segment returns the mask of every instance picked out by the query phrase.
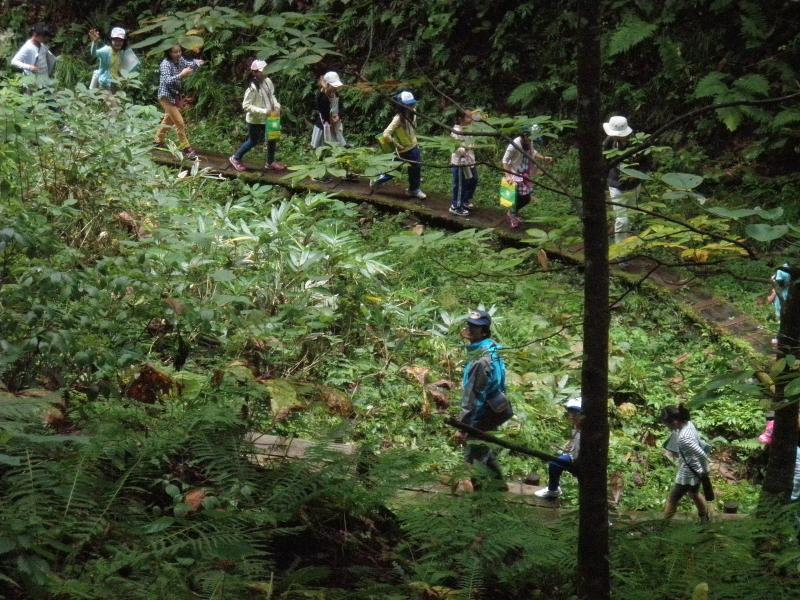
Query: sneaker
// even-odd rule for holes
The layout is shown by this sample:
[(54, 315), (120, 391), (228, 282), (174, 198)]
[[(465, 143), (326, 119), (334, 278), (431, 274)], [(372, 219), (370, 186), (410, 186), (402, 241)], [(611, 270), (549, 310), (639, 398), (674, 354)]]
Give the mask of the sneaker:
[(553, 491), (547, 488), (543, 488), (533, 493), (537, 498), (547, 499), (554, 499), (558, 498), (562, 495), (562, 491), (560, 487), (557, 490)]
[(427, 196), (421, 189), (417, 189), (409, 192), (409, 196), (413, 198), (415, 198), (419, 200), (424, 200), (428, 197)]
[(199, 158), (200, 158), (200, 156), (193, 148), (189, 147), (182, 149), (182, 153), (185, 159), (186, 158), (192, 160)]
[(246, 166), (238, 159), (234, 156), (230, 156), (228, 160), (233, 167), (236, 171), (243, 172), (248, 170)]
[(451, 206), (449, 209), (450, 213), (455, 215), (465, 217), (470, 215), (469, 211), (465, 209), (456, 208)]
[(282, 171), (287, 169), (286, 165), (277, 161), (272, 162), (265, 165), (265, 169), (270, 170)]
[(469, 201), (463, 207), (470, 210), (475, 208), (475, 206), (473, 202)]

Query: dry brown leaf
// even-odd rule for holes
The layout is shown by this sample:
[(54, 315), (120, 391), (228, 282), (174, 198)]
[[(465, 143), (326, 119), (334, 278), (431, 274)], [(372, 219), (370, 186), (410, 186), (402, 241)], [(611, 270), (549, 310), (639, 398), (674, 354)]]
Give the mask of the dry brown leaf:
[(335, 414), (347, 417), (353, 415), (353, 406), (351, 400), (347, 395), (340, 391), (330, 387), (321, 385), (317, 388), (320, 396), (330, 411)]
[(161, 396), (168, 393), (172, 388), (173, 382), (168, 375), (157, 370), (151, 366), (146, 364), (142, 367), (138, 376), (128, 388), (126, 392), (126, 396), (134, 400), (145, 403), (151, 404), (158, 400)]
[(687, 360), (691, 355), (691, 353), (684, 353), (673, 361), (674, 364), (681, 364)]
[(428, 392), (433, 398), (438, 409), (444, 410), (449, 408), (449, 393), (444, 389), (433, 384), (426, 386)]
[(192, 512), (198, 511), (202, 508), (203, 502), (206, 496), (204, 489), (200, 488), (196, 488), (186, 493), (184, 497), (184, 503), (187, 504)]
[(431, 385), (437, 387), (445, 388), (449, 390), (454, 388), (453, 382), (452, 382), (448, 380), (439, 380), (430, 384)]
[(419, 384), (424, 386), (427, 380), (430, 370), (429, 368), (418, 366), (409, 366), (404, 369), (404, 372), (411, 377), (416, 380)]
[(185, 312), (186, 308), (184, 303), (179, 300), (175, 298), (170, 297), (165, 300), (165, 302), (173, 311), (177, 315), (181, 315)]
[(537, 254), (537, 260), (542, 270), (546, 271), (550, 271), (550, 264), (548, 255), (544, 249), (540, 249)]

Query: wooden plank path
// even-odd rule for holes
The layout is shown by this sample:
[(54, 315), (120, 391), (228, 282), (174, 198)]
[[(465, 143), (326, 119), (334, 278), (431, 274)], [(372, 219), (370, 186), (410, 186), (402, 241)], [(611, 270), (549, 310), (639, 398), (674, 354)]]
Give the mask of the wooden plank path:
[[(326, 442), (321, 445), (315, 442), (298, 438), (278, 436), (263, 433), (251, 432), (245, 439), (254, 445), (255, 454), (251, 458), (255, 463), (265, 467), (284, 460), (298, 460), (306, 458), (313, 449), (320, 448), (325, 451), (348, 456), (354, 455), (358, 449), (357, 445), (352, 443), (334, 443)], [(504, 501), (514, 504), (520, 504), (533, 509), (539, 509), (543, 518), (550, 520), (559, 518), (562, 512), (559, 500), (540, 499), (533, 494), (544, 487), (531, 485), (518, 481), (507, 481), (507, 490)], [(461, 496), (467, 493), (462, 484), (454, 485), (445, 481), (423, 485), (402, 487), (394, 499), (395, 503), (417, 502), (431, 494)], [(633, 511), (616, 512), (611, 510), (611, 519), (616, 524), (631, 524), (645, 521), (662, 519), (662, 514), (657, 512)], [(715, 513), (713, 518), (726, 520), (743, 518), (747, 515)], [(690, 521), (695, 518), (693, 512), (681, 512), (676, 514), (676, 519)]]
[[(511, 245), (519, 245), (526, 236), (524, 231), (510, 229), (506, 223), (505, 211), (492, 208), (479, 207), (468, 218), (449, 214), (450, 199), (438, 194), (430, 194), (424, 203), (407, 197), (402, 188), (403, 183), (389, 183), (372, 194), (366, 180), (323, 182), (304, 180), (292, 186), (288, 179), (284, 179), (285, 172), (267, 171), (252, 163), (247, 163), (250, 171), (236, 172), (229, 163), (227, 156), (210, 152), (201, 152), (200, 167), (226, 178), (238, 177), (246, 181), (270, 184), (294, 189), (334, 194), (342, 200), (369, 204), (381, 209), (394, 212), (406, 212), (429, 224), (453, 230), (472, 229), (490, 229), (501, 242)], [(714, 296), (710, 291), (695, 282), (687, 283), (684, 275), (666, 267), (660, 267), (652, 273), (645, 283), (651, 289), (660, 293), (665, 300), (674, 302), (687, 317), (710, 328), (720, 335), (728, 336), (743, 343), (745, 349), (756, 358), (772, 352), (771, 335), (762, 325), (730, 303)], [(612, 275), (635, 283), (653, 267), (648, 260), (634, 259), (629, 262), (625, 269), (613, 268)], [(573, 264), (583, 264), (582, 248), (566, 248), (550, 245), (544, 247), (549, 256)], [(189, 168), (192, 162), (178, 159), (169, 152), (154, 150), (152, 156), (154, 161), (167, 166)]]

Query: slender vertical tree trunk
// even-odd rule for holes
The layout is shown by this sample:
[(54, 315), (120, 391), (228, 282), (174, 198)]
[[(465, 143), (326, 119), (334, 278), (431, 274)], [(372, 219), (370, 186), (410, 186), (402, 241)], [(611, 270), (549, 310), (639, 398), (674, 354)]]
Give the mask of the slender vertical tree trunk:
[(577, 56), (578, 120), (578, 141), (583, 207), (583, 224), (585, 263), (582, 387), (584, 421), (582, 427), (580, 454), (578, 568), (580, 597), (589, 600), (602, 600), (610, 598), (610, 576), (607, 486), (608, 446), (609, 435), (607, 410), (608, 382), (609, 287), (608, 236), (605, 191), (606, 166), (602, 152), (602, 130), (600, 85), (601, 71), (600, 20), (602, 4), (601, 0), (578, 0), (578, 28), (579, 32)]
[[(763, 491), (779, 502), (787, 503), (792, 487), (798, 440), (798, 401), (783, 406), (785, 382), (776, 380), (774, 397), (775, 413), (773, 439), (769, 449), (769, 456)], [(783, 307), (779, 328), (777, 359), (790, 355), (800, 358), (800, 286), (796, 280), (800, 277), (799, 273), (793, 272), (789, 297)]]

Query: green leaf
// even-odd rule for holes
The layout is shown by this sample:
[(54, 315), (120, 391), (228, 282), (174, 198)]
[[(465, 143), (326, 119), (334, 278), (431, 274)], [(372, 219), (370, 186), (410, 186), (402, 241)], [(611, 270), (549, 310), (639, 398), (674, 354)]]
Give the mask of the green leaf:
[(204, 40), (202, 37), (194, 35), (183, 35), (178, 37), (178, 43), (184, 48), (188, 50), (195, 51), (200, 50), (204, 45)]
[(716, 71), (713, 71), (702, 78), (696, 85), (694, 93), (694, 98), (707, 98), (716, 96), (728, 92), (728, 87), (724, 81), (728, 77), (724, 74)]
[(172, 484), (168, 484), (165, 488), (165, 491), (170, 497), (175, 498), (180, 496), (181, 494), (180, 490), (176, 485)]
[(769, 83), (767, 79), (761, 75), (757, 74), (749, 74), (735, 80), (732, 86), (739, 90), (755, 96), (767, 96), (769, 93)]
[(772, 127), (779, 128), (800, 123), (800, 109), (792, 108), (790, 109), (786, 109), (778, 113), (772, 121)]
[(789, 227), (786, 225), (770, 225), (765, 223), (749, 224), (745, 229), (745, 232), (747, 236), (761, 242), (767, 242), (772, 241), (781, 237), (789, 231)]
[(562, 98), (564, 101), (571, 102), (576, 100), (578, 94), (576, 85), (571, 85), (565, 89), (562, 93)]
[(795, 377), (785, 386), (784, 391), (784, 396), (789, 397), (800, 395), (800, 377)]
[(716, 112), (719, 118), (725, 125), (729, 131), (733, 132), (740, 126), (743, 120), (743, 114), (739, 109), (731, 107), (718, 109)]
[(236, 279), (235, 275), (231, 270), (222, 269), (224, 270), (219, 270), (213, 273), (211, 278), (218, 282), (231, 282)]
[(165, 530), (169, 528), (174, 522), (174, 518), (167, 516), (163, 516), (148, 525), (144, 529), (145, 533), (151, 534), (160, 532)]
[(724, 218), (737, 219), (750, 216), (757, 214), (756, 209), (730, 209), (722, 207), (711, 207), (706, 210), (711, 213)]
[(639, 170), (629, 167), (624, 166), (620, 166), (620, 171), (624, 174), (630, 177), (637, 179), (648, 181), (652, 179), (650, 175)]
[(5, 454), (0, 454), (0, 464), (11, 466), (19, 466), (21, 463), (21, 458), (19, 457), (12, 456)]
[(704, 178), (698, 175), (683, 173), (666, 173), (661, 177), (661, 181), (667, 185), (675, 189), (688, 191), (694, 189), (702, 183)]
[(541, 91), (541, 85), (537, 82), (525, 82), (514, 89), (508, 97), (508, 103), (521, 108), (526, 108), (537, 98)]
[(17, 545), (15, 541), (7, 537), (0, 537), (0, 554), (4, 554), (9, 552), (17, 547)]
[(636, 17), (632, 17), (625, 20), (620, 27), (612, 35), (608, 50), (608, 56), (613, 57), (630, 49), (639, 44), (653, 35), (658, 28), (655, 24), (644, 22)]

